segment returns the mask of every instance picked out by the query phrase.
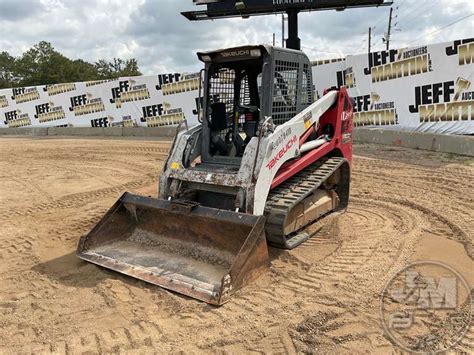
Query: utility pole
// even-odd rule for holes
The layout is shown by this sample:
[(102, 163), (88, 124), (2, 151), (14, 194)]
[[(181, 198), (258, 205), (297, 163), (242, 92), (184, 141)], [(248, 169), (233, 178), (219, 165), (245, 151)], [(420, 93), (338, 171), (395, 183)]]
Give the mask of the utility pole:
[(273, 32), (273, 46), (277, 45), (276, 44), (275, 32), (274, 34)]
[(390, 42), (391, 31), (392, 23), (393, 8), (391, 6), (390, 11), (388, 27), (388, 30), (386, 36), (386, 48), (387, 52), (389, 50)]
[(368, 45), (368, 52), (370, 56), (371, 50), (371, 43), (372, 31), (372, 27), (369, 27), (369, 31), (368, 34), (369, 32)]
[(282, 14), (282, 43), (281, 47), (284, 48), (285, 46), (285, 39), (284, 41), (285, 33), (285, 24), (284, 26), (285, 18), (283, 12)]

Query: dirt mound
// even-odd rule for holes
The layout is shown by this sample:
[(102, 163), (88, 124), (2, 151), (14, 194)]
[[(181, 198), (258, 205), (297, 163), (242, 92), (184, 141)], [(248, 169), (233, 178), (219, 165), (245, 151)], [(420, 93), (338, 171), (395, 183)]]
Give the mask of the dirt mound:
[[(78, 239), (92, 227), (124, 191), (153, 196), (157, 194), (157, 179), (170, 143), (153, 141), (82, 139), (19, 139), (1, 138), (0, 143), (0, 347), (3, 353), (42, 353), (176, 352), (197, 353), (215, 351), (285, 353), (308, 352), (393, 352), (395, 348), (384, 335), (379, 316), (380, 293), (391, 276), (411, 261), (428, 259), (442, 261), (456, 269), (473, 285), (474, 186), (474, 161), (433, 153), (370, 145), (356, 146), (350, 205), (346, 213), (313, 225), (309, 230), (315, 236), (293, 251), (271, 250), (271, 272), (237, 294), (230, 302), (219, 309), (79, 260), (74, 254)], [(474, 352), (474, 331), (472, 329), (457, 348), (468, 352)]]

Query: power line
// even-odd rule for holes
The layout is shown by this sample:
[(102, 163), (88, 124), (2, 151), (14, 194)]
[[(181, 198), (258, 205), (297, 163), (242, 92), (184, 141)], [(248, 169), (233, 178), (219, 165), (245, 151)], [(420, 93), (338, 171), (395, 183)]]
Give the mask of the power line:
[[(403, 23), (408, 22), (404, 25), (410, 24), (412, 21), (413, 20), (424, 13), (427, 12), (426, 4), (422, 2), (421, 6), (417, 7), (411, 11), (410, 12), (407, 16), (404, 17), (401, 15), (398, 16), (397, 22), (399, 25), (402, 21)], [(420, 9), (421, 9), (421, 11), (417, 11)], [(432, 1), (436, 1), (438, 0), (434, 0)]]
[(414, 7), (413, 3), (409, 5), (409, 7), (405, 9), (406, 10), (397, 15), (400, 22), (402, 19), (405, 20), (405, 15), (408, 14), (407, 18), (409, 18), (415, 14), (417, 14), (417, 11), (422, 8), (425, 7), (426, 7), (426, 3), (421, 2), (423, 3), (420, 6)]
[(472, 13), (470, 14), (465, 16), (443, 27), (431, 32), (416, 39), (412, 41), (408, 42), (408, 44), (410, 44), (419, 40), (420, 39), (427, 37), (433, 34), (437, 33), (466, 19), (474, 15), (474, 13)]

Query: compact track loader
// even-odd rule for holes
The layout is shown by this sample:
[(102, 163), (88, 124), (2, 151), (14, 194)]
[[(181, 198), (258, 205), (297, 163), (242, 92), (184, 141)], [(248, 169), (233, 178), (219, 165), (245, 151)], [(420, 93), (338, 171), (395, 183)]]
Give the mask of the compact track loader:
[(200, 124), (177, 134), (160, 178), (158, 199), (125, 193), (88, 235), (81, 238), (77, 254), (82, 259), (215, 305), (223, 304), (237, 290), (266, 271), (269, 264), (267, 245), (289, 249), (296, 247), (310, 237), (304, 231), (305, 227), (331, 212), (345, 210), (348, 203), (352, 152), (352, 102), (344, 88), (327, 90), (321, 98), (314, 102), (311, 66), (307, 56), (299, 51), (261, 45), (226, 49), (198, 54), (199, 59), (205, 63)]

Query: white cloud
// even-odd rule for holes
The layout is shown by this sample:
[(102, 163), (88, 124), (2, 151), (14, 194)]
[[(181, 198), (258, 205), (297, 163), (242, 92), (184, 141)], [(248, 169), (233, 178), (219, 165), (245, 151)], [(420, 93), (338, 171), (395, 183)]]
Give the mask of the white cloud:
[[(200, 67), (195, 55), (196, 50), (213, 49), (249, 43), (272, 43), (272, 33), (276, 34), (277, 44), (281, 43), (281, 16), (254, 17), (246, 20), (238, 19), (217, 20), (210, 22), (190, 22), (180, 15), (181, 11), (195, 9), (191, 0), (33, 0), (0, 0), (0, 51), (7, 51), (14, 55), (18, 55), (41, 40), (50, 41), (56, 49), (72, 58), (80, 58), (93, 62), (103, 58), (121, 57), (125, 58), (136, 57), (144, 74), (154, 74), (160, 72), (194, 70)], [(386, 30), (389, 7), (366, 9), (355, 9), (342, 12), (313, 12), (300, 15), (300, 33), (303, 49), (312, 58), (327, 58), (365, 52), (367, 48), (367, 31), (369, 26), (375, 27), (373, 42), (375, 50), (384, 49), (382, 38)], [(392, 48), (438, 42), (474, 36), (473, 22), (474, 16), (433, 35), (427, 36), (432, 32), (474, 11), (474, 0), (400, 0), (395, 2), (395, 30), (392, 36)]]

